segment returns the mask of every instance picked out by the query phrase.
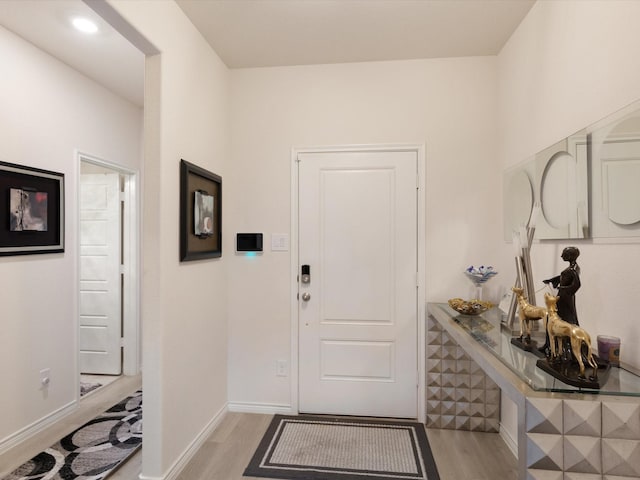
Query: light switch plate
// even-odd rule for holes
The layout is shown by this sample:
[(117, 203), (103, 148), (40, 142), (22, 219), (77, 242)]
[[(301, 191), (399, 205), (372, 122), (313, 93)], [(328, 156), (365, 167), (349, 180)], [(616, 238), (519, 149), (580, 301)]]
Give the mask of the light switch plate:
[(273, 233), (275, 234), (271, 234), (271, 251), (289, 251), (289, 234), (277, 234)]

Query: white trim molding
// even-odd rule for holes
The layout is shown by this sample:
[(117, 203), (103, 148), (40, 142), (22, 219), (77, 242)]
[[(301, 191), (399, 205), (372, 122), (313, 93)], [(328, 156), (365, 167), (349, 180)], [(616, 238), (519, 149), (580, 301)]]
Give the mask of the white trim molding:
[(506, 445), (516, 458), (518, 458), (518, 442), (513, 437), (507, 428), (506, 429), (501, 423), (499, 429), (499, 434), (502, 439)]
[(276, 404), (269, 404), (254, 402), (229, 402), (228, 407), (229, 412), (262, 414), (272, 414), (270, 415), (278, 414), (289, 415), (296, 414), (290, 405)]
[(227, 404), (219, 410), (181, 454), (162, 477), (148, 476), (141, 474), (137, 477), (141, 480), (173, 480), (177, 479), (182, 471), (202, 447), (207, 440), (220, 424), (229, 410)]
[[(79, 402), (75, 400), (68, 403), (52, 413), (40, 419), (24, 428), (5, 438), (0, 441), (0, 454), (4, 453), (30, 438), (33, 438), (50, 426), (57, 422), (61, 421), (76, 410)], [(7, 474), (10, 472), (4, 472)]]

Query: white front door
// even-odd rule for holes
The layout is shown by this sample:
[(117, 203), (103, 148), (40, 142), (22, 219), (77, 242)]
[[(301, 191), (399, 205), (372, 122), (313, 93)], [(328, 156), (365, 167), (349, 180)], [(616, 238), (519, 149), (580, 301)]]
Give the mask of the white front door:
[(299, 202), (299, 273), (306, 264), (309, 268), (309, 283), (299, 282), (299, 383), (299, 412), (314, 413), (416, 418), (418, 414), (417, 401), (417, 153), (413, 151), (371, 151), (367, 152), (323, 152), (298, 154)]
[(121, 306), (121, 236), (119, 182), (119, 173), (107, 174), (82, 174), (80, 182), (80, 324), (79, 336), (81, 373), (105, 374), (118, 375), (122, 370), (121, 339), (122, 335)]

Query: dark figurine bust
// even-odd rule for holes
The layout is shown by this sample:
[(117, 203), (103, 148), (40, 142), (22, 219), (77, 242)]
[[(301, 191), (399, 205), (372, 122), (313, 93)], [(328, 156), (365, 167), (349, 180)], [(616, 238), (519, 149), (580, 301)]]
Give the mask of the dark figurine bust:
[(558, 289), (558, 293), (557, 312), (561, 319), (572, 324), (579, 325), (576, 309), (575, 300), (575, 294), (581, 285), (579, 276), (580, 274), (580, 268), (576, 262), (580, 253), (578, 247), (566, 247), (561, 254), (561, 258), (569, 263), (569, 266), (557, 276), (543, 281), (546, 285), (550, 283), (553, 287)]
[[(562, 320), (575, 325), (579, 325), (575, 303), (575, 294), (581, 285), (579, 276), (580, 272), (580, 268), (576, 262), (580, 253), (577, 247), (569, 246), (562, 251), (561, 258), (569, 263), (569, 266), (558, 275), (542, 282), (546, 284), (549, 284), (558, 289), (557, 314)], [(550, 352), (549, 336), (547, 332), (545, 336), (545, 344), (537, 350), (548, 356)]]

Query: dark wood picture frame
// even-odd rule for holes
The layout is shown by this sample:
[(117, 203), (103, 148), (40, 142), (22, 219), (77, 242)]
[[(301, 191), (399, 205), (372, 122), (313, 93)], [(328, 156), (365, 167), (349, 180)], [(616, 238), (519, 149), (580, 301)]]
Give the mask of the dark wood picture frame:
[[(182, 159), (180, 163), (180, 262), (222, 257), (222, 235), (221, 228), (222, 200), (222, 177), (188, 162)], [(211, 196), (213, 205), (212, 218), (201, 213), (195, 203), (196, 196), (208, 199), (211, 203)], [(206, 222), (206, 227), (196, 224), (196, 217), (199, 213)]]
[(0, 161), (0, 256), (58, 253), (64, 252), (64, 231), (65, 213), (64, 174)]

